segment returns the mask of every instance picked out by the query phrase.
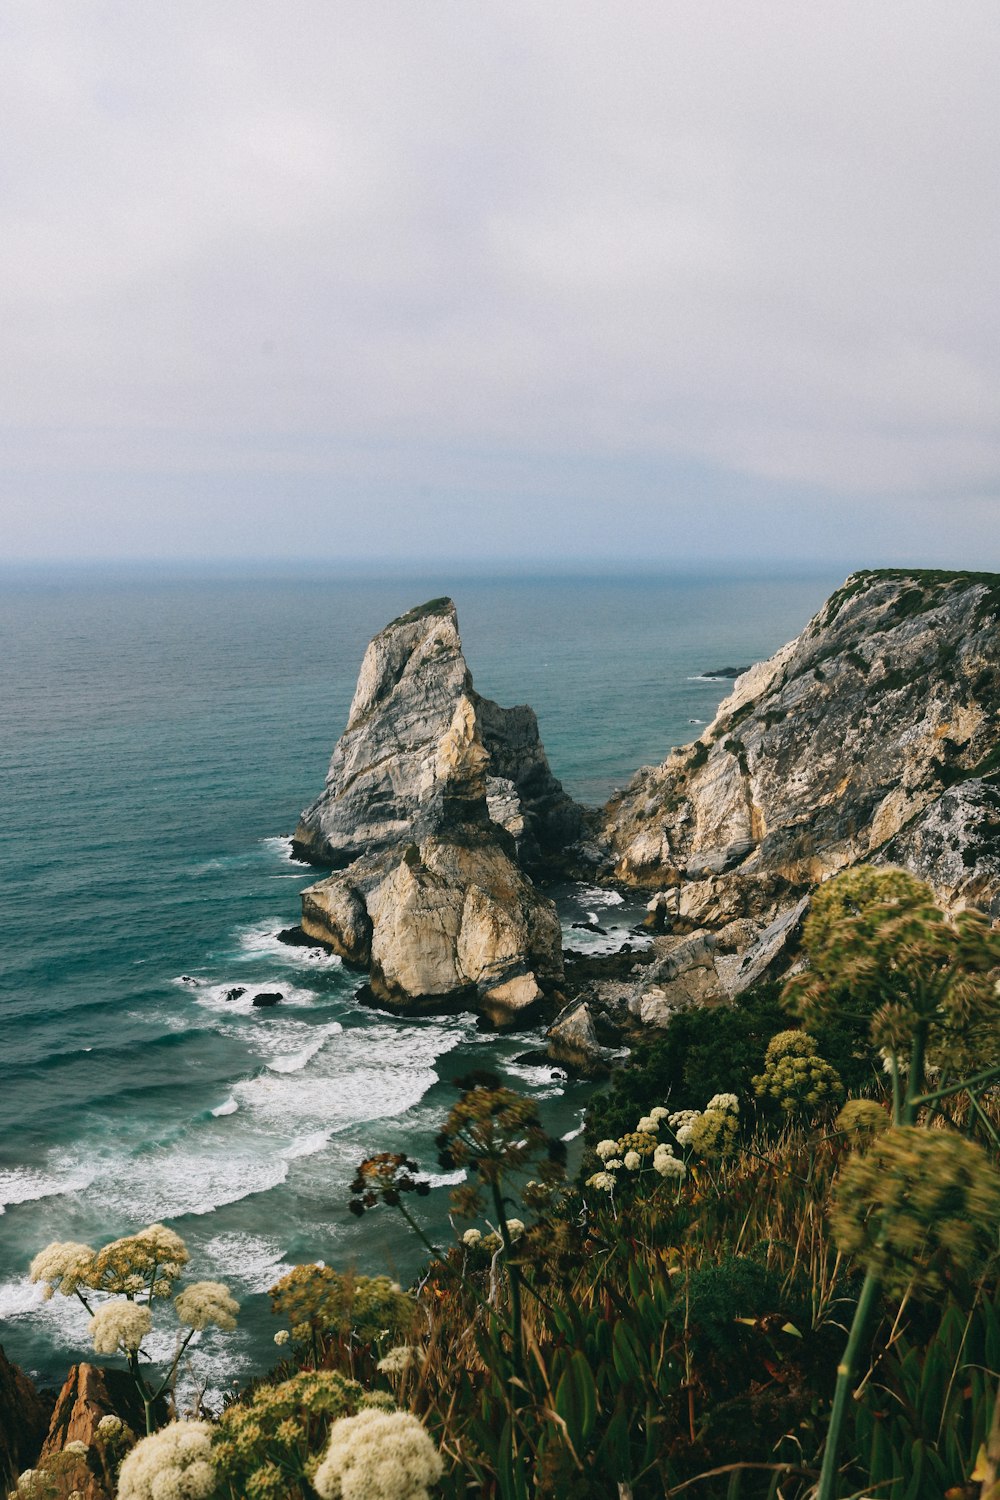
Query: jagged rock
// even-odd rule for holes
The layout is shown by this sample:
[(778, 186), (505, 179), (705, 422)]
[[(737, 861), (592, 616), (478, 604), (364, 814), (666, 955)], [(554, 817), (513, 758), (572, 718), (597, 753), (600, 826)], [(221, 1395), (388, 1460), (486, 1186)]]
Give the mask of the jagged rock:
[(789, 951), (796, 944), (810, 901), (809, 896), (805, 896), (793, 906), (784, 911), (758, 935), (753, 943), (746, 948), (727, 986), (731, 994), (738, 995), (762, 981), (787, 971), (789, 964)]
[(1000, 867), (994, 856), (992, 796), (1000, 766), (1000, 575), (883, 571), (852, 574), (796, 640), (738, 678), (714, 721), (694, 744), (673, 752), (660, 767), (645, 767), (606, 806), (600, 835), (612, 851), (608, 873), (626, 883), (662, 891), (682, 870), (675, 909), (681, 921), (718, 928), (743, 917), (765, 927), (822, 880), (847, 865), (887, 857), (931, 878), (942, 901), (998, 911)]
[(585, 1000), (578, 1000), (563, 1008), (546, 1032), (546, 1055), (552, 1061), (563, 1066), (570, 1072), (587, 1077), (599, 1077), (607, 1075), (611, 1069), (626, 1053), (626, 1049), (614, 1049), (602, 1045), (598, 1037), (590, 1005)]
[(261, 992), (254, 996), (251, 1003), (253, 1008), (271, 1008), (281, 1003), (283, 999), (283, 995), (279, 992)]
[(932, 886), (939, 901), (950, 907), (974, 906), (1000, 920), (1000, 785), (976, 778), (943, 793), (885, 847), (882, 857), (887, 863), (904, 865)]
[(19, 1367), (8, 1360), (0, 1345), (0, 1493), (6, 1493), (7, 1486), (12, 1484), (20, 1472), (34, 1465), (48, 1428), (53, 1400), (40, 1393), (29, 1378)]
[[(84, 1363), (72, 1367), (56, 1400), (47, 1434), (38, 1459), (38, 1467), (55, 1472), (65, 1460), (60, 1458), (68, 1442), (82, 1442), (88, 1446), (89, 1453), (74, 1464), (71, 1475), (64, 1476), (61, 1494), (75, 1488), (88, 1500), (107, 1500), (113, 1491), (107, 1452), (97, 1430), (99, 1420), (108, 1415), (118, 1416), (138, 1435), (145, 1434), (145, 1413), (131, 1377), (126, 1371), (105, 1369)], [(159, 1419), (164, 1421), (166, 1413), (161, 1401), (158, 1412)]]
[(370, 974), (368, 994), (375, 1002), (406, 1012), (468, 1003), (497, 1024), (524, 1017), (562, 975), (561, 934), (554, 905), (537, 891), (518, 861), (532, 862), (580, 836), (584, 816), (551, 775), (530, 708), (504, 709), (476, 694), (461, 649), (454, 604), (438, 599), (394, 621), (371, 642), (365, 654), (346, 730), (334, 750), (325, 792), (303, 815), (294, 842), (300, 856), (335, 864), (337, 872), (302, 892), (302, 931)]
[(708, 931), (698, 931), (686, 938), (675, 941), (664, 955), (646, 970), (641, 983), (629, 1001), (628, 1008), (633, 1018), (645, 1026), (664, 1027), (674, 1012), (692, 1005), (712, 1005), (725, 1001), (726, 993), (716, 970), (715, 939)]
[(438, 598), (394, 620), (372, 640), (365, 654), (345, 731), (334, 750), (323, 794), (303, 813), (293, 839), (293, 852), (302, 859), (339, 868), (364, 855), (396, 849), (403, 841), (417, 841), (457, 824), (488, 823), (492, 814), (513, 835), (524, 862), (529, 864), (579, 838), (584, 828), (583, 811), (571, 801), (549, 769), (533, 711), (525, 705), (507, 709), (477, 695), (461, 647), (455, 607), (451, 600)]

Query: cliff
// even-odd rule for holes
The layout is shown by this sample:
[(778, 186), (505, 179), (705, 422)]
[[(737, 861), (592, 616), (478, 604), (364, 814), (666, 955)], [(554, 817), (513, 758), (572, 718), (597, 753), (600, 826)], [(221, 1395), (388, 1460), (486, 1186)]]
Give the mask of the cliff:
[(1000, 574), (881, 571), (854, 573), (792, 643), (741, 676), (699, 741), (673, 752), (659, 768), (644, 767), (604, 811), (603, 830), (616, 880), (672, 893), (668, 905), (681, 919), (718, 926), (739, 916), (765, 922), (823, 878), (860, 861), (882, 859), (905, 865), (929, 879), (944, 905), (974, 904), (1000, 917), (1000, 871), (996, 833), (1000, 756)]
[(303, 814), (294, 837), (294, 853), (313, 862), (332, 864), (338, 872), (306, 889), (302, 898), (302, 928), (369, 973), (370, 992), (381, 1003), (408, 1012), (457, 1004), (473, 1006), (498, 1023), (526, 1012), (562, 977), (561, 936), (554, 905), (537, 891), (527, 871), (581, 833), (584, 816), (550, 773), (533, 712), (527, 707), (505, 709), (475, 693), (462, 650), (453, 602), (440, 598), (409, 612), (378, 633), (365, 652), (345, 731), (334, 750), (324, 792)]

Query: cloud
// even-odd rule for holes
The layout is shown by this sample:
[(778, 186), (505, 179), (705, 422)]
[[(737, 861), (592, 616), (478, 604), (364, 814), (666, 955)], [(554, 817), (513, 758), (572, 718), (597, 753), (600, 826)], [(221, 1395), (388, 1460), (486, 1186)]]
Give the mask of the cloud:
[[(665, 507), (695, 469), (750, 512), (765, 493), (789, 505), (881, 507), (938, 496), (989, 508), (1000, 471), (1000, 334), (995, 270), (1000, 132), (991, 62), (1000, 38), (1000, 15), (991, 3), (769, 4), (491, 0), (382, 0), (378, 5), (177, 3), (157, 8), (24, 1), (0, 19), (0, 267), (5, 488), (19, 515), (13, 550), (44, 550), (52, 513), (84, 512), (80, 530), (107, 551), (125, 543), (123, 495), (161, 548), (222, 546), (234, 506), (313, 516), (309, 494), (343, 495), (343, 532), (363, 544), (348, 501), (368, 495), (386, 518), (416, 490), (442, 500), (460, 475), (470, 503), (513, 502), (534, 484), (568, 517), (581, 497)], [(186, 478), (204, 499), (196, 516), (177, 501)]]

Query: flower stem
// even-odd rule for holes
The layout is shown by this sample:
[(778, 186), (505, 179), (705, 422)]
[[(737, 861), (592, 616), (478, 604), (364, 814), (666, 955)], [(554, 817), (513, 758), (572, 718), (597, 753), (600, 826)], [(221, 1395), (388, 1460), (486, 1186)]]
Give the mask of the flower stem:
[(855, 1311), (841, 1363), (838, 1367), (834, 1400), (825, 1444), (821, 1474), (815, 1500), (835, 1500), (837, 1473), (837, 1460), (845, 1417), (861, 1350), (879, 1293), (879, 1277), (870, 1269), (866, 1275)]

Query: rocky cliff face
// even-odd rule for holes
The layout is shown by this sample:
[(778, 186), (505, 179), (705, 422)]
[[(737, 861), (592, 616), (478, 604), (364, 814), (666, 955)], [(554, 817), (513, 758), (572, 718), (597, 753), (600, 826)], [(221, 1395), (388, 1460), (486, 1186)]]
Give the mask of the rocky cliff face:
[(294, 853), (310, 862), (340, 868), (356, 859), (463, 824), (497, 823), (513, 834), (522, 864), (531, 865), (580, 836), (584, 816), (550, 772), (533, 711), (525, 705), (507, 709), (477, 695), (463, 654), (454, 603), (449, 599), (436, 599), (393, 621), (372, 640), (364, 656), (346, 728), (334, 750), (323, 793), (302, 815), (293, 840)]
[(524, 872), (581, 833), (584, 816), (551, 774), (530, 708), (504, 709), (476, 694), (463, 656), (454, 604), (443, 598), (411, 611), (380, 631), (366, 650), (346, 730), (335, 748), (324, 792), (302, 815), (292, 846), (299, 856), (339, 871), (303, 892), (303, 929), (370, 974), (371, 992), (380, 1002), (405, 1010), (436, 1008), (446, 1002), (471, 1004), (499, 1022), (532, 1007), (562, 973), (560, 929), (554, 908)]
[(972, 902), (1000, 917), (1000, 885), (996, 833), (1000, 730), (1000, 575), (872, 571), (852, 575), (798, 637), (768, 661), (743, 674), (698, 742), (672, 753), (660, 767), (642, 769), (605, 810), (604, 831), (616, 879), (668, 893), (664, 907), (680, 919), (717, 928), (739, 917), (767, 923), (819, 881), (845, 866), (872, 859), (893, 860), (927, 877), (946, 906)]
[(20, 1473), (34, 1464), (48, 1429), (53, 1400), (41, 1394), (20, 1368), (8, 1361), (0, 1345), (0, 1491), (6, 1493), (7, 1485), (13, 1485)]

